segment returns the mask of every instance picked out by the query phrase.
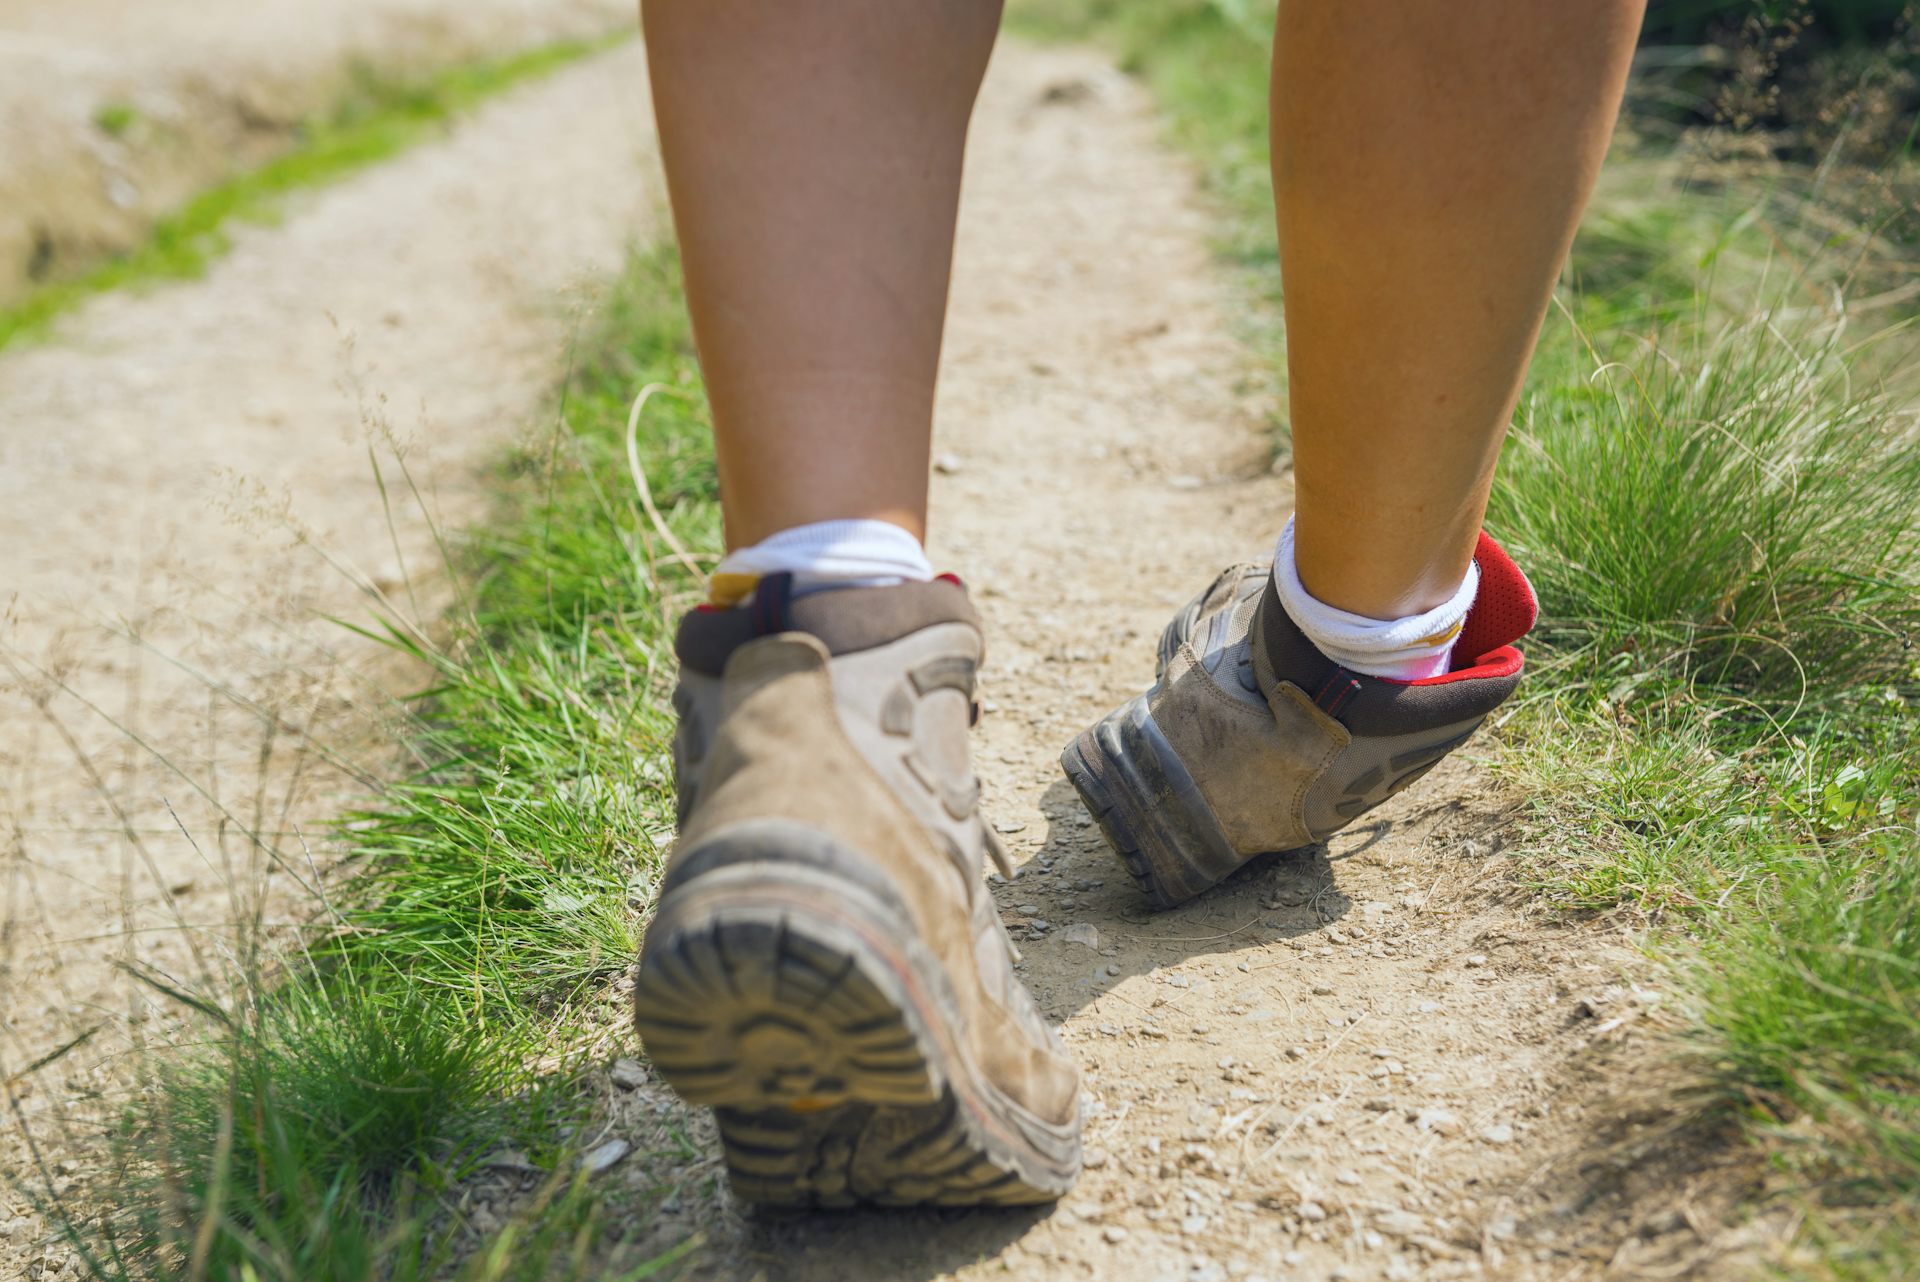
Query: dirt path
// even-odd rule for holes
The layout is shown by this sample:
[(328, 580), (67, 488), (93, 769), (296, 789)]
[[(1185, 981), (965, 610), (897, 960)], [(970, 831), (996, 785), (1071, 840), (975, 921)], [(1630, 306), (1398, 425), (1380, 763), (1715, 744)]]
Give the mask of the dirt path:
[[(373, 604), (355, 577), (409, 613), (408, 575), (434, 567), (430, 528), (416, 505), (396, 492), (391, 531), (368, 457), (377, 453), (397, 490), (390, 442), (398, 442), (444, 524), (470, 521), (484, 492), (476, 470), (545, 406), (581, 301), (570, 288), (616, 269), (630, 240), (655, 236), (659, 194), (642, 56), (632, 44), (506, 94), (440, 141), (293, 204), (282, 227), (239, 231), (236, 248), (200, 282), (96, 300), (48, 341), (0, 355), (0, 892), (0, 1081), (61, 1041), (101, 1025), (108, 1030), (26, 1090), (21, 1110), (59, 1161), (62, 1102), (118, 1089), (109, 1065), (127, 1015), (136, 1038), (150, 1011), (139, 987), (110, 966), (126, 959), (191, 978), (232, 958), (190, 955), (179, 923), (202, 925), (213, 942), (246, 911), (255, 851), (239, 829), (311, 827), (352, 784), (310, 745), (359, 745), (403, 679), (385, 651), (352, 641), (323, 615), (365, 620)], [(0, 1277), (11, 1277), (8, 1254), (38, 1236), (0, 1181)], [(0, 1127), (0, 1170), (24, 1169), (15, 1126)], [(270, 878), (290, 899), (299, 867)], [(113, 721), (153, 746), (144, 753)]]
[[(1087, 1175), (1058, 1209), (1029, 1215), (865, 1214), (797, 1222), (738, 1221), (686, 1194), (669, 1209), (719, 1242), (708, 1268), (717, 1277), (915, 1282), (932, 1277), (1070, 1279), (1577, 1277), (1599, 1272), (1627, 1227), (1564, 1217), (1558, 1173), (1579, 1168), (1589, 1138), (1569, 1077), (1607, 1019), (1639, 1009), (1617, 989), (1625, 956), (1593, 933), (1560, 930), (1533, 917), (1497, 858), (1502, 806), (1473, 767), (1455, 763), (1325, 850), (1288, 856), (1176, 912), (1152, 917), (1058, 770), (1057, 752), (1078, 729), (1151, 680), (1153, 640), (1169, 616), (1225, 563), (1264, 553), (1290, 505), (1288, 484), (1268, 467), (1270, 386), (1234, 333), (1235, 296), (1222, 283), (1189, 171), (1163, 148), (1141, 91), (1087, 54), (1001, 47), (975, 125), (941, 401), (933, 525), (935, 558), (969, 580), (990, 626), (978, 752), (990, 812), (1025, 867), (997, 896), (1026, 958), (1025, 976), (1083, 1066), (1089, 1110)], [(640, 1111), (672, 1106), (641, 1090)]]
[(596, 36), (631, 20), (632, 5), (613, 0), (0, 0), (0, 306), (44, 278), (131, 246), (149, 222), (207, 184), (280, 150), (303, 120), (329, 109), (360, 75), (411, 76), (451, 63), (506, 54), (549, 41)]

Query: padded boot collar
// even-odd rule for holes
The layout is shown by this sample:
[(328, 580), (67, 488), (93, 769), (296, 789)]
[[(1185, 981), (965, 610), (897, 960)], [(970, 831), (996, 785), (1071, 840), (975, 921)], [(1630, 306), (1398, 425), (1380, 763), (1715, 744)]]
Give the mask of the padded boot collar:
[(795, 598), (791, 592), (791, 574), (775, 574), (762, 579), (748, 605), (730, 608), (699, 607), (683, 617), (676, 637), (675, 652), (684, 668), (719, 676), (735, 650), (758, 637), (801, 631), (816, 638), (835, 656), (875, 648), (939, 623), (963, 622), (979, 630), (979, 617), (959, 580), (949, 577), (892, 586), (821, 590)]

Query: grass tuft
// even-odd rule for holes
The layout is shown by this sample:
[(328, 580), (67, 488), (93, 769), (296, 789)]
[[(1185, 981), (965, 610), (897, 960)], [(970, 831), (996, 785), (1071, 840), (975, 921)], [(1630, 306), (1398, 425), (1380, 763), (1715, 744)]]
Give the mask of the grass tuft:
[(1799, 321), (1768, 311), (1708, 329), (1682, 324), (1652, 335), (1613, 333), (1591, 338), (1585, 377), (1555, 376), (1550, 359), (1520, 410), (1487, 520), (1513, 548), (1541, 595), (1544, 619), (1538, 639), (1555, 649), (1564, 680), (1658, 672), (1666, 679), (1789, 705), (1848, 700), (1862, 686), (1911, 677), (1911, 643), (1920, 630), (1920, 542), (1912, 515), (1920, 487), (1920, 440), (1911, 411), (1858, 376), (1859, 352), (1848, 350), (1844, 325)]
[[(194, 1042), (156, 1049), (150, 1079), (118, 1132), (117, 1159), (99, 1191), (109, 1213), (68, 1230), (86, 1272), (103, 1282), (224, 1279), (240, 1281), (641, 1278), (672, 1266), (698, 1243), (638, 1256), (626, 1243), (647, 1236), (647, 1190), (595, 1183), (577, 1172), (593, 1099), (583, 1080), (600, 1048), (608, 977), (629, 967), (671, 821), (668, 625), (693, 587), (690, 574), (655, 556), (656, 531), (637, 509), (623, 442), (628, 401), (642, 383), (662, 383), (686, 394), (657, 398), (636, 442), (656, 502), (679, 541), (702, 548), (718, 540), (717, 503), (696, 367), (673, 254), (639, 253), (576, 348), (561, 427), (520, 447), (502, 466), (503, 500), (470, 539), (446, 543), (456, 606), (430, 626), (395, 615), (373, 632), (414, 658), (431, 680), (402, 729), (401, 747), (420, 765), (340, 824), (337, 839), (351, 874), (309, 930), (263, 945), (264, 962), (207, 989), (241, 993), (226, 1012), (204, 991), (188, 994)], [(486, 1153), (511, 1148), (541, 1172), (537, 1188), (506, 1192), (504, 1226), (475, 1220), (466, 1195)], [(382, 490), (412, 488), (403, 457)]]

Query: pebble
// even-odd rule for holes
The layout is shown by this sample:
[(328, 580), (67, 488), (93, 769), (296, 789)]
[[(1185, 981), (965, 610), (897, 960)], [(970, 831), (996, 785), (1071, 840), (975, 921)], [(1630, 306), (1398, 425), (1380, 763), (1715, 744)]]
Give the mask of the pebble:
[(1344, 1170), (1336, 1174), (1336, 1182), (1346, 1186), (1358, 1186), (1362, 1181), (1356, 1172)]
[(1484, 954), (1471, 954), (1465, 958), (1465, 965), (1469, 968), (1478, 968), (1485, 967), (1488, 963), (1488, 957)]
[(1082, 1164), (1085, 1169), (1094, 1170), (1100, 1169), (1106, 1166), (1109, 1160), (1109, 1154), (1104, 1148), (1092, 1147), (1085, 1150), (1082, 1160)]
[(945, 475), (951, 475), (958, 474), (964, 466), (963, 461), (958, 455), (949, 452), (940, 454), (934, 459), (933, 466), (935, 471)]
[(1062, 930), (1060, 937), (1064, 942), (1077, 943), (1093, 951), (1098, 951), (1099, 941), (1097, 928), (1089, 923), (1073, 923)]
[(523, 1151), (513, 1148), (509, 1148), (496, 1151), (482, 1158), (480, 1164), (483, 1168), (519, 1171), (525, 1172), (539, 1169), (531, 1162)]
[(1317, 996), (1330, 996), (1334, 994), (1335, 990), (1331, 985), (1321, 983), (1313, 986), (1311, 992)]
[(1408, 1211), (1395, 1209), (1382, 1212), (1375, 1217), (1375, 1224), (1381, 1231), (1399, 1237), (1411, 1237), (1425, 1234), (1429, 1229), (1423, 1217)]
[(1419, 1129), (1445, 1136), (1458, 1135), (1463, 1127), (1459, 1117), (1448, 1109), (1436, 1106), (1430, 1106), (1419, 1111), (1414, 1118), (1414, 1123)]
[(994, 825), (996, 832), (1003, 834), (1012, 834), (1024, 831), (1028, 825), (1023, 821), (1015, 820), (1001, 820)]
[(1109, 1225), (1102, 1229), (1102, 1237), (1107, 1243), (1116, 1245), (1126, 1240), (1129, 1235), (1127, 1228), (1116, 1225)]
[(1209, 1218), (1204, 1215), (1194, 1214), (1183, 1217), (1181, 1224), (1181, 1233), (1190, 1235), (1199, 1234), (1205, 1230), (1209, 1222)]
[(612, 1139), (589, 1151), (581, 1160), (581, 1166), (588, 1174), (598, 1174), (610, 1168), (624, 1158), (631, 1150), (631, 1144), (623, 1139)]
[(1479, 1134), (1479, 1138), (1484, 1142), (1491, 1145), (1506, 1145), (1512, 1143), (1515, 1137), (1513, 1127), (1505, 1123), (1490, 1125), (1482, 1129)]
[(1307, 1053), (1306, 1048), (1299, 1046), (1290, 1046), (1285, 1053), (1288, 1059), (1299, 1060), (1305, 1058)]
[(611, 1067), (609, 1075), (614, 1086), (627, 1090), (633, 1090), (645, 1084), (648, 1080), (646, 1068), (639, 1061), (629, 1058), (622, 1058), (615, 1061)]
[(1316, 1223), (1326, 1220), (1328, 1216), (1326, 1209), (1320, 1203), (1308, 1200), (1300, 1202), (1297, 1207), (1295, 1213), (1300, 1220), (1312, 1223)]
[(1025, 903), (1017, 906), (1017, 911), (1024, 915), (1031, 917), (1037, 916), (1041, 913), (1042, 909), (1040, 905), (1033, 903)]

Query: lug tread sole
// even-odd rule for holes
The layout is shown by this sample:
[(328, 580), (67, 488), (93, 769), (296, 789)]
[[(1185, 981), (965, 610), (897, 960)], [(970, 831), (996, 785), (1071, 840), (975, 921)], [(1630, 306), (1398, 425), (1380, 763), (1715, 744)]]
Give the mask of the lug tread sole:
[(896, 968), (840, 924), (785, 907), (772, 910), (747, 898), (738, 911), (709, 908), (682, 924), (657, 921), (635, 980), (635, 1023), (655, 1069), (687, 1103), (713, 1107), (735, 1196), (775, 1209), (837, 1208), (856, 1205), (1019, 1205), (1054, 1201), (1072, 1184), (1078, 1161), (1059, 1162), (1009, 1143), (972, 1118), (949, 1076), (956, 1070), (902, 990)]

